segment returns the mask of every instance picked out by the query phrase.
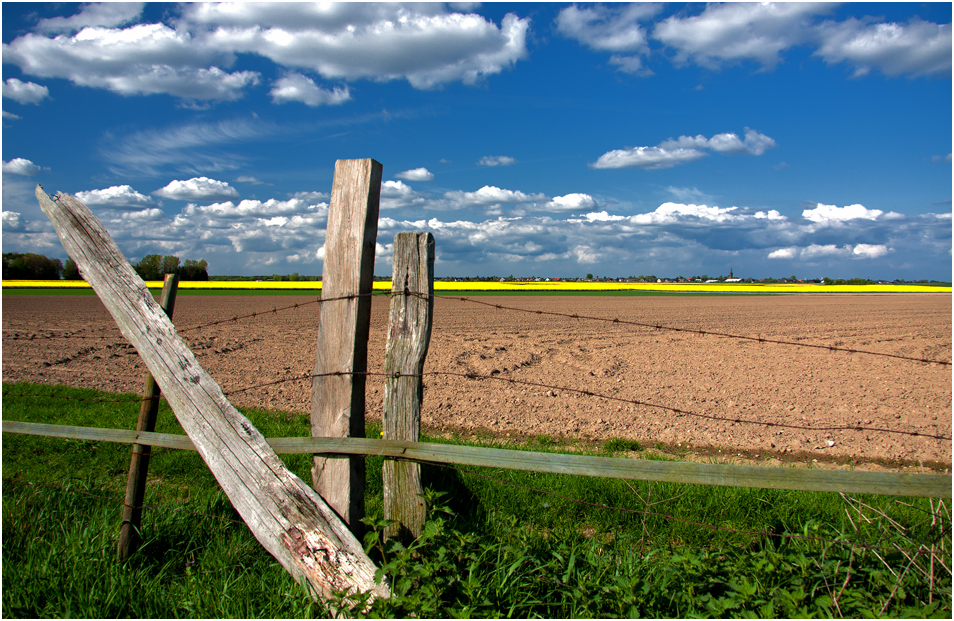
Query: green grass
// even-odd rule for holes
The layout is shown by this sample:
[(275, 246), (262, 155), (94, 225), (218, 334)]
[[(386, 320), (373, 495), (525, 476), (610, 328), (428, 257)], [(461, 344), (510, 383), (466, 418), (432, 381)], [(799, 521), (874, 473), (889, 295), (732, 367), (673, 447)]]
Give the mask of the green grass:
[[(381, 457), (367, 458), (367, 547), (396, 596), (373, 604), (367, 615), (393, 617), (547, 617), (834, 616), (951, 617), (951, 592), (951, 558), (950, 511), (926, 500), (729, 488), (636, 482), (478, 468), (422, 467), (431, 512), (424, 534), (414, 541), (381, 541)], [(161, 506), (144, 512), (143, 545), (126, 564), (114, 560), (129, 453), (127, 446), (3, 434), (3, 617), (313, 617), (331, 614), (325, 604), (312, 602), (247, 530), (196, 452), (158, 450), (151, 460), (146, 503)], [(29, 384), (3, 384), (3, 417), (10, 420), (131, 429), (135, 425), (139, 397)], [(244, 412), (267, 437), (308, 435), (309, 424), (304, 415), (251, 410)], [(544, 435), (509, 448), (557, 452), (562, 446)], [(171, 411), (163, 402), (156, 431), (182, 433)], [(283, 456), (291, 470), (308, 482), (310, 456)], [(605, 455), (635, 448), (622, 440), (578, 449)], [(915, 549), (927, 545), (912, 563), (893, 548)], [(462, 438), (441, 439), (424, 437), (425, 441), (467, 444)], [(379, 437), (380, 425), (369, 425), (367, 437)], [(44, 398), (15, 397), (22, 393), (56, 395)], [(877, 553), (859, 546), (866, 542), (881, 546)], [(937, 553), (931, 575), (931, 545)], [(724, 527), (713, 531), (698, 524)], [(763, 531), (773, 535), (732, 532)], [(98, 402), (127, 398), (129, 402)]]

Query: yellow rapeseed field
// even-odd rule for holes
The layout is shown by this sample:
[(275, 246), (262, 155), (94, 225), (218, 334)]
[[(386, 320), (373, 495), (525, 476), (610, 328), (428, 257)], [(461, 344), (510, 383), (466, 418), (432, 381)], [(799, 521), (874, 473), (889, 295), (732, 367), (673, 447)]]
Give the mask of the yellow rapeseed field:
[[(589, 292), (638, 291), (653, 292), (782, 294), (805, 293), (951, 293), (953, 287), (913, 285), (828, 285), (810, 283), (796, 284), (724, 283), (624, 283), (602, 282), (458, 282), (436, 281), (435, 292), (499, 292), (503, 293), (538, 292)], [(318, 281), (186, 281), (178, 283), (181, 290), (227, 290), (320, 291), (322, 282)], [(81, 280), (3, 280), (2, 289), (88, 289), (91, 285)], [(390, 290), (391, 282), (377, 280), (373, 285), (374, 291)], [(162, 281), (148, 281), (147, 286), (152, 289), (162, 289)]]

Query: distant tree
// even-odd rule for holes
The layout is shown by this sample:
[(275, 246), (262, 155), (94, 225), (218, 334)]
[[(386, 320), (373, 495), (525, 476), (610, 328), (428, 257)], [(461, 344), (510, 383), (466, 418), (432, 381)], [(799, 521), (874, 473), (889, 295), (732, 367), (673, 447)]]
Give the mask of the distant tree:
[(64, 265), (62, 276), (64, 280), (78, 280), (82, 279), (75, 261), (68, 257)]
[(181, 281), (205, 281), (209, 279), (207, 269), (208, 264), (205, 260), (198, 261), (187, 258), (184, 263), (180, 263), (179, 257), (170, 255), (164, 256), (156, 254), (151, 254), (145, 256), (132, 266), (143, 280), (152, 281), (163, 280), (165, 274), (178, 274)]
[(33, 253), (2, 253), (2, 279), (52, 280), (59, 280), (63, 271), (63, 265), (60, 260)]
[(162, 262), (162, 274), (179, 274), (180, 268), (180, 259), (176, 256), (164, 256)]
[(188, 258), (180, 270), (180, 279), (184, 281), (208, 281), (209, 277), (207, 269), (208, 265), (205, 260), (196, 261)]

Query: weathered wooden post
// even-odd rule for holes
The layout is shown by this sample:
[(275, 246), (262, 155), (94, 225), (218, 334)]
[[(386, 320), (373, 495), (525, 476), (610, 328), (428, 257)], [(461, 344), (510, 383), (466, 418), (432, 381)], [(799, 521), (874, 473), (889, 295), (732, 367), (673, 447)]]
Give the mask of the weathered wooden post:
[[(140, 539), (139, 535), (151, 447), (145, 445), (133, 444), (126, 489), (122, 520), (117, 547), (117, 556), (120, 561), (125, 561), (137, 549)], [(159, 406), (160, 390), (152, 374), (147, 371), (144, 383), (143, 398), (137, 423), (137, 431), (154, 432)], [(174, 274), (166, 274), (163, 288), (160, 299), (160, 305), (168, 317), (172, 318), (177, 290), (178, 276)]]
[(125, 338), (134, 346), (154, 377), (187, 435), (254, 536), (296, 580), (304, 581), (312, 595), (334, 596), (335, 592), (370, 592), (373, 597), (389, 597), (389, 587), (375, 581), (376, 568), (364, 552), (360, 542), (314, 490), (289, 471), (251, 422), (231, 405), (214, 379), (201, 367), (172, 324), (99, 221), (81, 201), (62, 193), (51, 199), (39, 185), (35, 192), (41, 207), (53, 223), (66, 250), (113, 317)]
[[(372, 284), (382, 172), (383, 166), (373, 159), (337, 160), (329, 209), (322, 280), (322, 299), (352, 297), (320, 304), (316, 360), (312, 389), (311, 428), (313, 437), (365, 437), (365, 392)], [(364, 512), (365, 464), (363, 455), (328, 457), (316, 455), (312, 471), (313, 487), (360, 539)]]
[[(394, 240), (392, 287), (385, 368), (383, 427), (385, 440), (419, 441), (423, 392), (422, 374), (431, 334), (433, 306), (435, 243), (431, 233), (398, 233)], [(419, 463), (386, 459), (383, 465), (383, 487), (384, 517), (398, 523), (387, 532), (388, 536), (395, 536), (405, 529), (415, 536), (420, 535), (426, 517)]]

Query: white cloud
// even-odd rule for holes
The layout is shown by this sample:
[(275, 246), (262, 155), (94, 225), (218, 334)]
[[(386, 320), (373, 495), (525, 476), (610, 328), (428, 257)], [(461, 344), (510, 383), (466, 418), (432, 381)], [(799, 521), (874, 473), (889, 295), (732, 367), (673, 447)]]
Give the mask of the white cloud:
[(708, 68), (717, 68), (725, 61), (753, 60), (771, 69), (781, 60), (780, 54), (783, 50), (803, 42), (810, 36), (810, 19), (813, 15), (829, 11), (829, 5), (810, 3), (729, 3), (707, 5), (702, 14), (685, 17), (674, 15), (657, 24), (652, 37), (677, 50), (673, 60), (678, 63), (694, 62)]
[(494, 167), (495, 166), (509, 166), (517, 162), (514, 158), (507, 156), (483, 156), (477, 163), (478, 165)]
[(127, 136), (113, 138), (104, 142), (99, 149), (99, 155), (111, 164), (110, 171), (117, 175), (156, 176), (166, 173), (166, 167), (180, 172), (195, 174), (239, 168), (246, 162), (242, 156), (230, 154), (223, 149), (224, 145), (250, 142), (270, 137), (282, 132), (272, 124), (254, 119), (234, 119), (208, 123), (193, 123), (156, 129), (141, 130)]
[(507, 13), (499, 27), (479, 15), (448, 12), (439, 4), (414, 5), (347, 3), (268, 3), (228, 4), (196, 3), (185, 7), (182, 21), (195, 29), (204, 28), (203, 41), (209, 48), (228, 53), (255, 53), (285, 67), (310, 69), (327, 79), (352, 80), (362, 78), (381, 80), (407, 79), (415, 88), (431, 88), (446, 82), (460, 81), (470, 84), (485, 76), (497, 73), (526, 57), (525, 40), (530, 21)]
[(528, 194), (518, 191), (503, 189), (493, 186), (485, 186), (474, 192), (453, 191), (445, 193), (445, 198), (449, 200), (453, 207), (459, 209), (471, 207), (485, 207), (504, 204), (515, 204), (546, 200), (546, 196), (542, 194)]
[(636, 147), (632, 148), (613, 150), (603, 154), (590, 166), (599, 169), (610, 169), (635, 167), (653, 170), (669, 168), (688, 162), (694, 161), (706, 156), (707, 154), (697, 149), (688, 149), (684, 148), (666, 149), (659, 147)]
[(168, 94), (186, 99), (207, 100), (233, 100), (241, 97), (245, 88), (258, 82), (259, 74), (252, 71), (226, 72), (216, 64), (229, 65), (233, 58), (197, 43), (190, 33), (171, 29), (163, 24), (137, 24), (124, 29), (88, 25), (73, 36), (62, 35), (50, 38), (30, 32), (2, 46), (4, 62), (16, 64), (25, 73), (42, 77), (67, 79), (78, 85), (109, 90), (124, 95)]
[(398, 173), (394, 176), (409, 181), (430, 181), (434, 179), (434, 174), (429, 171), (426, 168), (423, 167), (412, 169)]
[(855, 256), (863, 258), (878, 258), (887, 254), (890, 250), (886, 245), (857, 244), (851, 253)]
[(950, 77), (952, 69), (952, 35), (951, 24), (937, 24), (914, 18), (907, 23), (869, 23), (853, 18), (840, 22), (827, 22), (818, 27), (819, 47), (815, 53), (829, 63), (846, 62), (855, 67), (854, 76), (866, 75), (873, 69), (878, 69), (887, 76), (901, 75)]
[(666, 202), (661, 205), (653, 212), (646, 214), (640, 214), (632, 217), (633, 222), (641, 224), (665, 224), (694, 219), (719, 223), (740, 220), (741, 216), (734, 214), (736, 207), (721, 208), (716, 206), (710, 207), (705, 205), (685, 204)]
[(931, 157), (931, 161), (935, 163), (939, 163), (946, 162), (948, 163), (952, 162), (952, 153), (949, 152), (946, 156), (942, 156), (936, 155)]
[(84, 5), (78, 14), (68, 17), (57, 17), (41, 19), (37, 25), (37, 30), (41, 32), (60, 33), (74, 32), (86, 27), (94, 26), (111, 27), (121, 26), (137, 19), (140, 15), (145, 3), (104, 2)]
[(823, 226), (832, 226), (839, 225), (852, 220), (877, 220), (884, 212), (875, 209), (870, 210), (859, 204), (855, 204), (840, 208), (833, 205), (826, 205), (819, 203), (816, 208), (803, 210), (802, 216), (806, 219)]
[(853, 247), (849, 244), (840, 246), (833, 244), (811, 244), (804, 247), (790, 247), (777, 249), (766, 256), (770, 259), (780, 259), (791, 260), (796, 259), (810, 261), (832, 257), (874, 259), (887, 255), (891, 250), (888, 246), (880, 244), (875, 245), (869, 244), (858, 244)]
[(15, 158), (7, 162), (3, 162), (2, 169), (3, 173), (27, 176), (35, 176), (41, 173), (42, 168), (31, 161), (23, 158)]
[(49, 91), (47, 87), (31, 82), (24, 82), (16, 78), (9, 78), (3, 83), (2, 90), (2, 97), (9, 98), (21, 104), (38, 104), (44, 99), (49, 96)]
[(588, 194), (578, 193), (571, 193), (566, 195), (552, 198), (545, 206), (546, 211), (563, 212), (578, 212), (595, 208), (597, 203), (594, 198)]
[(339, 105), (351, 99), (351, 94), (347, 87), (337, 87), (332, 91), (318, 87), (313, 80), (299, 73), (293, 72), (275, 82), (270, 94), (274, 103), (278, 104), (296, 101), (311, 107), (317, 107), (323, 105)]
[(114, 208), (130, 207), (139, 208), (147, 208), (154, 207), (155, 202), (151, 197), (141, 194), (128, 185), (122, 185), (96, 190), (76, 192), (76, 198), (88, 206), (98, 206)]
[(669, 168), (703, 158), (707, 155), (702, 149), (708, 149), (725, 154), (735, 154), (762, 155), (766, 150), (778, 146), (773, 139), (750, 128), (746, 128), (744, 140), (734, 133), (718, 133), (708, 140), (704, 135), (690, 136), (683, 135), (676, 139), (669, 139), (654, 147), (643, 146), (610, 151), (602, 155), (591, 167), (599, 169), (626, 168), (633, 167), (653, 170)]
[(235, 182), (238, 183), (245, 183), (253, 185), (262, 185), (264, 182), (257, 178), (253, 176), (243, 176), (236, 177)]
[(152, 193), (164, 198), (179, 200), (211, 200), (225, 198), (237, 198), (239, 193), (226, 182), (212, 179), (203, 176), (194, 178), (184, 181), (174, 180), (164, 187)]
[(2, 110), (2, 117), (3, 119), (12, 120), (16, 120), (21, 118), (21, 117), (15, 114), (8, 112), (4, 110), (3, 112)]
[(561, 34), (578, 41), (595, 50), (618, 52), (648, 52), (648, 43), (646, 33), (640, 23), (658, 13), (662, 6), (651, 4), (633, 4), (622, 6), (613, 6), (597, 5), (586, 8), (581, 8), (575, 5), (563, 9), (556, 18), (557, 29)]
[(20, 213), (11, 211), (2, 211), (2, 227), (3, 231), (9, 231), (14, 232), (23, 230), (23, 223)]
[(593, 50), (615, 52), (608, 61), (620, 71), (641, 76), (653, 75), (653, 72), (644, 66), (642, 57), (650, 53), (646, 31), (640, 23), (652, 17), (661, 10), (661, 5), (648, 3), (610, 6), (600, 5), (584, 8), (574, 5), (561, 10), (555, 21), (558, 31), (565, 36), (578, 41)]

